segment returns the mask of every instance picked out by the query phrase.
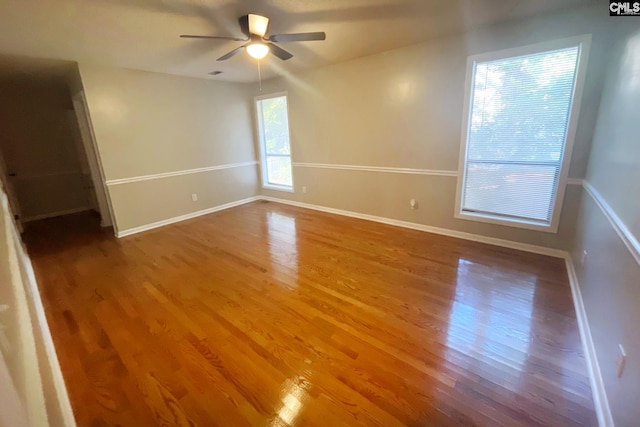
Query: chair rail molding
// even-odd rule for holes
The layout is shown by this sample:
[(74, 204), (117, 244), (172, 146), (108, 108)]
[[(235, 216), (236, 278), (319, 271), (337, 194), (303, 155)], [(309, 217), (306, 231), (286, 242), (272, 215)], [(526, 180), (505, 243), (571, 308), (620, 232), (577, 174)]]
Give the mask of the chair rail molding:
[(391, 167), (369, 166), (338, 164), (310, 163), (300, 162), (291, 162), (293, 167), (311, 168), (345, 170), (363, 171), (374, 172), (395, 173), (421, 175), (448, 176), (457, 177), (458, 172), (454, 170), (435, 170), (427, 169), (405, 168)]
[(227, 169), (257, 165), (258, 163), (256, 160), (244, 162), (218, 165), (199, 168), (190, 169), (168, 172), (131, 177), (106, 180), (107, 186), (111, 186), (137, 182), (184, 175), (201, 173), (206, 172)]
[(637, 239), (632, 233), (602, 196), (586, 179), (583, 183), (583, 187), (588, 195), (590, 196), (608, 220), (631, 254), (640, 266), (640, 244)]

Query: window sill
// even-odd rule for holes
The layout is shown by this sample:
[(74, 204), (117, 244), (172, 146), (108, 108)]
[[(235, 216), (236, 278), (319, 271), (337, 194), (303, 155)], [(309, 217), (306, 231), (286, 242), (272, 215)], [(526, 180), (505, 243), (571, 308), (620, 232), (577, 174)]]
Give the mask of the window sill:
[(456, 218), (471, 221), (487, 223), (509, 227), (540, 231), (548, 233), (557, 233), (559, 224), (547, 223), (540, 221), (521, 219), (515, 219), (497, 215), (493, 215), (481, 213), (463, 212), (458, 212), (453, 216)]
[(269, 184), (264, 184), (263, 187), (264, 189), (281, 191), (285, 192), (294, 193), (294, 189), (291, 185), (291, 187), (281, 185)]

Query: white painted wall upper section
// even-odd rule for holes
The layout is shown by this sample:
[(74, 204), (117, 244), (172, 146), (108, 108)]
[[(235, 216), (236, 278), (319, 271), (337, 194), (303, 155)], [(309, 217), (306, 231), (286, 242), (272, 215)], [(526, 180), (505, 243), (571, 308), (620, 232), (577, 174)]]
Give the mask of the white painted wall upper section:
[(600, 109), (600, 113), (595, 132), (587, 179), (605, 199), (636, 239), (640, 239), (640, 140), (638, 134), (638, 125), (640, 121), (640, 30), (627, 37), (618, 52), (620, 56), (606, 79)]
[(253, 142), (251, 105), (247, 99), (247, 89), (245, 85), (201, 80), (162, 74), (80, 64), (80, 72), (106, 178), (110, 180), (256, 160)]
[(490, 27), (479, 31), (410, 46), (265, 82), (262, 94), (288, 90), (293, 162), (388, 167), (454, 171), (458, 169), (467, 56), (585, 34), (593, 34), (591, 49), (570, 170), (570, 177), (584, 177), (599, 100), (608, 46), (615, 39), (608, 34), (616, 25), (598, 8), (587, 8), (552, 16)]

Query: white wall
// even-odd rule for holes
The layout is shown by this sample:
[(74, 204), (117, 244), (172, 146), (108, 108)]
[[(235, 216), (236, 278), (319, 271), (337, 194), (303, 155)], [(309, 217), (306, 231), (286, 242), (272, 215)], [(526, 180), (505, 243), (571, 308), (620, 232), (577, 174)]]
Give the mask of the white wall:
[[(248, 87), (241, 84), (225, 83), (153, 73), (80, 64), (80, 72), (85, 93), (118, 230), (122, 231), (254, 196), (257, 191), (257, 170), (252, 135), (251, 105), (247, 103)], [(159, 177), (155, 175), (218, 166), (240, 164), (245, 165), (184, 175)], [(198, 201), (192, 201), (191, 193), (198, 193)], [(150, 175), (150, 179), (141, 181), (135, 178)], [(111, 181), (123, 179), (128, 182), (115, 184)]]
[(4, 190), (0, 184), (0, 385), (0, 426), (75, 426), (75, 422), (39, 294), (32, 267), (14, 225)]
[[(635, 25), (635, 31), (620, 37), (610, 47), (611, 55), (594, 136), (593, 146), (586, 177), (592, 191), (583, 194), (577, 225), (576, 238), (571, 250), (603, 380), (614, 420), (617, 426), (635, 426), (640, 418), (638, 399), (640, 395), (640, 291), (640, 235), (640, 140), (638, 136), (638, 125), (640, 121), (640, 32)], [(617, 378), (616, 361), (619, 343), (625, 347), (628, 357), (623, 377)], [(583, 251), (587, 252), (585, 264), (581, 263)], [(620, 25), (632, 25), (628, 22)]]
[[(435, 40), (269, 81), (263, 84), (263, 93), (288, 91), (293, 162), (301, 163), (388, 167), (457, 172), (460, 146), (466, 60), (469, 55), (577, 35), (591, 33), (593, 38), (570, 175), (579, 178), (584, 176), (601, 87), (606, 49), (611, 40), (607, 33), (613, 24), (599, 7), (583, 9), (490, 27), (475, 33)], [(573, 234), (580, 190), (575, 186), (569, 186), (564, 202), (560, 228), (557, 234), (532, 231), (454, 219), (456, 177), (438, 173), (426, 175), (329, 169), (297, 164), (294, 168), (295, 194), (261, 189), (262, 194), (433, 226), (567, 250)], [(409, 198), (417, 198), (420, 208), (413, 212), (409, 206)], [(301, 186), (307, 186), (307, 194), (301, 192)]]

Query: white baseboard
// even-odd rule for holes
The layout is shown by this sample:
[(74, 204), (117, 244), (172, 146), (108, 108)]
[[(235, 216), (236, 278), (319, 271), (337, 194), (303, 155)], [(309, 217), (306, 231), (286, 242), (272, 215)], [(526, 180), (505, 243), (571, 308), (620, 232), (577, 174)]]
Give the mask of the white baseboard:
[(24, 223), (45, 219), (76, 213), (87, 211), (93, 209), (87, 205), (86, 207), (77, 208), (50, 213), (38, 215), (33, 216), (24, 218), (21, 221)]
[(585, 358), (589, 375), (593, 398), (599, 426), (602, 427), (613, 427), (614, 424), (597, 358), (595, 348), (590, 329), (586, 312), (581, 294), (577, 277), (571, 255), (567, 253), (565, 258), (565, 262), (574, 303), (579, 330), (585, 354)]
[(259, 195), (206, 209), (167, 219), (120, 231), (116, 234), (118, 238), (138, 233), (189, 219), (259, 200), (274, 202), (350, 217), (406, 228), (473, 241), (539, 254), (566, 259), (566, 251), (512, 241), (442, 228), (377, 216), (321, 206), (267, 196)]
[(259, 199), (259, 197), (255, 196), (252, 197), (232, 202), (206, 209), (189, 213), (175, 217), (136, 227), (120, 231), (115, 235), (119, 238), (142, 232), (174, 223), (223, 210), (255, 201)]
[(117, 233), (117, 237), (123, 237), (204, 215), (259, 200), (274, 202), (350, 217), (406, 228), (473, 241), (539, 254), (566, 259), (566, 251), (512, 241), (442, 228), (377, 216), (321, 206), (267, 196), (259, 195), (206, 209), (124, 230)]
[(484, 243), (539, 254), (546, 255), (558, 258), (565, 258), (566, 251), (501, 239), (448, 229), (436, 227), (405, 221), (398, 220), (377, 216), (321, 206), (267, 196), (257, 196), (260, 199), (325, 212), (345, 216), (377, 222), (436, 234)]

